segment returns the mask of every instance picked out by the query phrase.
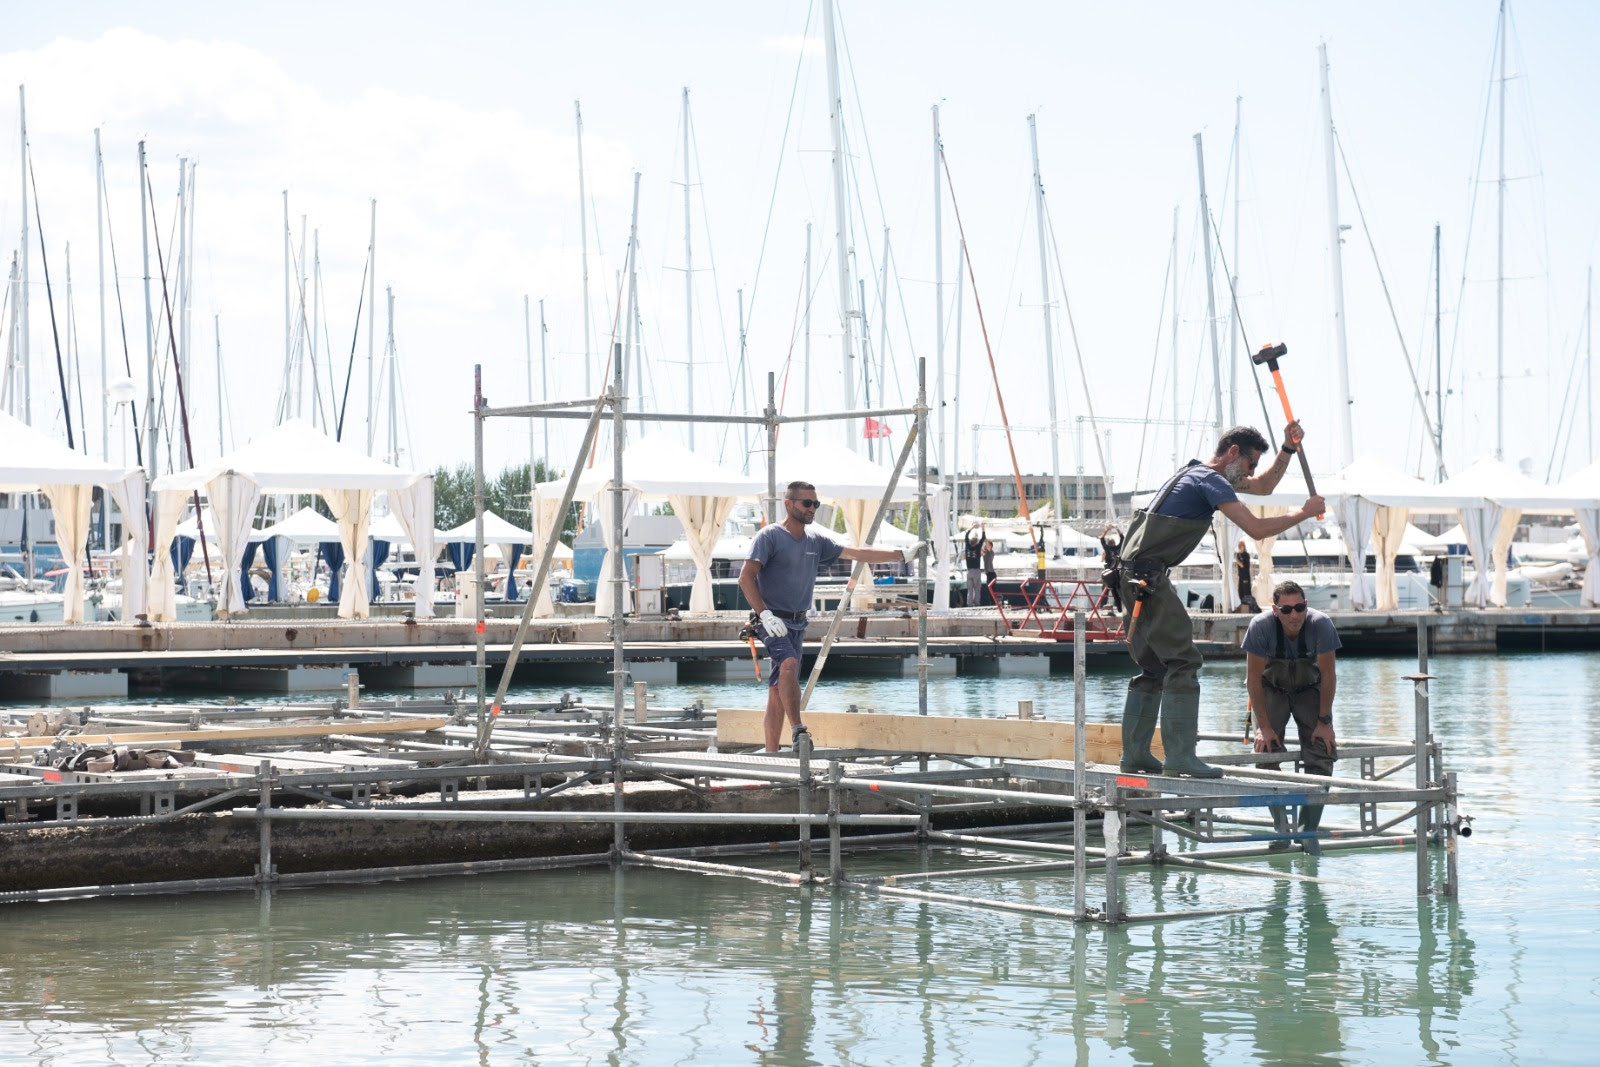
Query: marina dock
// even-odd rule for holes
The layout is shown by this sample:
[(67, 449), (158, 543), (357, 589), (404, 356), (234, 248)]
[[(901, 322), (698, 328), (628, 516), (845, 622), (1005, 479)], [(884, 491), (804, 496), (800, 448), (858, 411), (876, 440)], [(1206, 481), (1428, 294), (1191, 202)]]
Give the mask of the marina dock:
[[(396, 689), (457, 689), (474, 687), (476, 647), (472, 620), (386, 618), (352, 621), (325, 619), (175, 623), (158, 625), (0, 626), (0, 692), (8, 699), (76, 699), (189, 689), (300, 692), (345, 690), (354, 671), (363, 686)], [(1554, 608), (1408, 613), (1345, 612), (1333, 614), (1347, 654), (1408, 652), (1413, 648), (1419, 619), (1426, 619), (1434, 654), (1490, 652), (1500, 649), (1600, 649), (1600, 610)], [(928, 618), (929, 672), (1037, 675), (1070, 671), (1071, 619), (1004, 617), (992, 610), (972, 609)], [(631, 619), (625, 625), (626, 658), (634, 680), (652, 683), (755, 680), (749, 644), (737, 637), (744, 613), (710, 613), (696, 616)], [(569, 617), (532, 621), (517, 667), (518, 677), (554, 683), (605, 683), (612, 663), (612, 623), (605, 619)], [(903, 611), (846, 616), (829, 658), (840, 671), (914, 676), (918, 669), (917, 618)], [(1208, 659), (1236, 658), (1250, 614), (1194, 614), (1192, 620), (1197, 643)], [(497, 677), (515, 636), (517, 619), (489, 618), (485, 625), (485, 665)], [(1086, 652), (1096, 663), (1126, 662), (1126, 648), (1113, 618), (1107, 631), (1091, 633)]]

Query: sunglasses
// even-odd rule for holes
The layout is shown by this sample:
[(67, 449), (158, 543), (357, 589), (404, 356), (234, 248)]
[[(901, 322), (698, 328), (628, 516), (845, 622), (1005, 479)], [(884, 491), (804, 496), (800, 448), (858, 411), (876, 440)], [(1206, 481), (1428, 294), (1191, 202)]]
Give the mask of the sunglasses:
[(815, 508), (819, 505), (820, 501), (816, 499), (792, 499), (792, 503), (805, 508)]
[(1287, 615), (1294, 613), (1304, 613), (1307, 609), (1307, 605), (1304, 601), (1294, 604), (1278, 606), (1276, 609), (1280, 614)]

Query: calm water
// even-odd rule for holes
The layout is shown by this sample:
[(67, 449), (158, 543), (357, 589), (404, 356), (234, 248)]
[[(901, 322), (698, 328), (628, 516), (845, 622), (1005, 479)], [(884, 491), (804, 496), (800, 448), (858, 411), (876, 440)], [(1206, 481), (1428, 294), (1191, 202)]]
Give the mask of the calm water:
[[(51, 1064), (322, 1063), (910, 1064), (1203, 1063), (1594, 1063), (1600, 1056), (1600, 724), (1592, 717), (1600, 655), (1528, 655), (1436, 659), (1436, 726), (1478, 832), (1462, 844), (1460, 901), (1416, 898), (1412, 854), (1402, 850), (1273, 859), (1273, 865), (1330, 879), (1319, 885), (1189, 872), (1133, 872), (1127, 882), (1131, 911), (1272, 903), (1272, 910), (1116, 930), (951, 907), (792, 890), (663, 871), (562, 871), (281, 892), (58, 903), (6, 908), (0, 970), (0, 1062)], [(1404, 659), (1342, 660), (1337, 725), (1349, 734), (1407, 735), (1412, 706)], [(1071, 716), (1070, 677), (933, 680), (932, 711), (997, 715), (1027, 698), (1052, 719)], [(914, 709), (915, 681), (838, 678), (818, 689), (818, 708)], [(1070, 875), (1040, 874), (1006, 879), (933, 881), (933, 888), (1070, 907)], [(1242, 665), (1207, 668), (1205, 728), (1237, 730), (1242, 723)], [(932, 851), (847, 854), (847, 870), (861, 874), (990, 860)], [(762, 692), (749, 686), (655, 687), (652, 705), (752, 703)], [(1120, 666), (1090, 674), (1091, 718), (1113, 720), (1127, 674)]]

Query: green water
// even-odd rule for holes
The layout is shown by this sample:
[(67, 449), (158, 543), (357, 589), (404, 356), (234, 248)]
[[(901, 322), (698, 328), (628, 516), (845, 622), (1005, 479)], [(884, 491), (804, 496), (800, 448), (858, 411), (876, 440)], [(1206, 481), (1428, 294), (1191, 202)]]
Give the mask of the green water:
[[(1600, 804), (1600, 723), (1592, 718), (1600, 655), (1526, 655), (1435, 659), (1435, 725), (1477, 833), (1461, 843), (1459, 901), (1416, 897), (1413, 854), (1395, 849), (1251, 861), (1324, 877), (1318, 885), (1170, 869), (1129, 871), (1127, 907), (1134, 911), (1273, 904), (1247, 914), (1111, 929), (967, 908), (790, 889), (662, 871), (559, 871), (305, 890), (11, 906), (0, 915), (0, 1062), (51, 1064), (461, 1064), (791, 1064), (1592, 1063), (1600, 1061)], [(1350, 734), (1407, 736), (1413, 708), (1404, 659), (1341, 660), (1337, 727)], [(1005, 714), (1026, 698), (1051, 719), (1071, 716), (1071, 678), (933, 680), (929, 700), (934, 713)], [(936, 890), (1070, 907), (1069, 874), (926, 882)], [(817, 707), (914, 708), (915, 681), (839, 678), (818, 689)], [(866, 874), (998, 862), (999, 856), (934, 850), (846, 854), (847, 873)], [(1207, 668), (1205, 728), (1240, 728), (1242, 666)], [(654, 687), (652, 706), (749, 704), (762, 693), (749, 685)], [(1091, 719), (1113, 720), (1127, 674), (1119, 667), (1090, 673)]]

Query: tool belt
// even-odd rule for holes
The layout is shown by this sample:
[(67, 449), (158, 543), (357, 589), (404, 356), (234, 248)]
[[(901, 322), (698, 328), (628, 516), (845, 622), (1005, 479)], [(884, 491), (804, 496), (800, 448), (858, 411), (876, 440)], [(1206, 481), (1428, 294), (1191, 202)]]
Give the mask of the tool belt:
[(1143, 587), (1154, 584), (1166, 577), (1169, 568), (1157, 560), (1124, 560), (1120, 564), (1119, 569), (1123, 581)]

